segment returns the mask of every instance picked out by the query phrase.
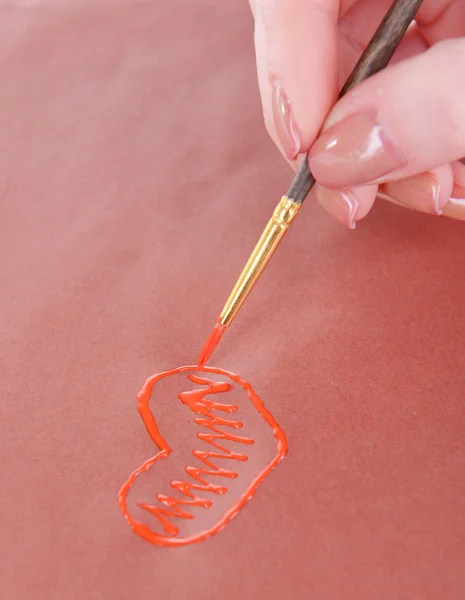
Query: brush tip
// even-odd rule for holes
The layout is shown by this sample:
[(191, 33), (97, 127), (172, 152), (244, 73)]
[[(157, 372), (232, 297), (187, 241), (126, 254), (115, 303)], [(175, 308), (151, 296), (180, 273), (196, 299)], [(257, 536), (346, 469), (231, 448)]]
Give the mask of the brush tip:
[(227, 327), (218, 320), (209, 336), (206, 341), (200, 353), (197, 365), (200, 370), (211, 356), (216, 347), (221, 339)]

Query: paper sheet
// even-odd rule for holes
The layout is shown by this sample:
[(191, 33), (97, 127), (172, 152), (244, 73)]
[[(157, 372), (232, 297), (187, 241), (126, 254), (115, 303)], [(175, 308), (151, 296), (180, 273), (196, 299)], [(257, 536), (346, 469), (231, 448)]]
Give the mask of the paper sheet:
[[(308, 201), (256, 289), (215, 353), (211, 364), (238, 373), (250, 383), (286, 433), (290, 451), (241, 512), (224, 530), (205, 542), (178, 549), (156, 548), (133, 533), (121, 515), (116, 494), (130, 472), (155, 452), (137, 411), (136, 393), (150, 374), (194, 362), (243, 264), (292, 175), (264, 131), (254, 70), (253, 27), (247, 2), (176, 1), (45, 1), (0, 3), (0, 149), (1, 410), (1, 585), (4, 598), (44, 600), (269, 598), (458, 600), (464, 592), (465, 499), (464, 302), (464, 225), (379, 203), (353, 233), (330, 219), (315, 203)], [(172, 388), (156, 407), (167, 424), (166, 437), (183, 430), (174, 413), (180, 405)], [(258, 427), (254, 433), (258, 447), (269, 439)]]

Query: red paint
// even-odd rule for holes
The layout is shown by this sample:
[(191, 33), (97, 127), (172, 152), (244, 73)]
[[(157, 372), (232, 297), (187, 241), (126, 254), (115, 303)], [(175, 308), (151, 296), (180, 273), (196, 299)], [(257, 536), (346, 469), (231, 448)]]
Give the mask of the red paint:
[(208, 430), (197, 433), (197, 437), (211, 445), (214, 450), (207, 451), (194, 450), (193, 454), (202, 465), (186, 467), (186, 473), (191, 477), (189, 481), (172, 481), (171, 486), (178, 494), (174, 497), (158, 494), (157, 499), (160, 505), (139, 504), (139, 506), (157, 518), (166, 534), (156, 533), (143, 523), (132, 518), (127, 507), (127, 495), (136, 478), (140, 473), (149, 469), (159, 459), (168, 457), (172, 450), (161, 434), (149, 406), (152, 391), (157, 382), (166, 377), (188, 371), (198, 372), (198, 366), (184, 366), (154, 375), (147, 380), (138, 395), (138, 409), (148, 433), (159, 449), (158, 453), (133, 472), (118, 494), (119, 505), (127, 521), (136, 533), (153, 544), (164, 546), (180, 546), (202, 541), (221, 530), (243, 507), (270, 472), (285, 456), (288, 447), (285, 435), (273, 417), (253, 390), (250, 384), (237, 375), (220, 369), (208, 367), (202, 368), (203, 372), (224, 375), (243, 388), (259, 413), (270, 427), (277, 442), (277, 452), (273, 459), (257, 474), (244, 492), (214, 526), (190, 537), (178, 537), (179, 531), (170, 518), (191, 519), (195, 517), (189, 512), (189, 507), (200, 506), (207, 508), (212, 504), (212, 500), (203, 497), (202, 493), (227, 494), (227, 487), (223, 484), (211, 483), (205, 478), (210, 475), (216, 480), (220, 477), (229, 479), (237, 477), (237, 473), (231, 468), (217, 466), (212, 459), (245, 461), (248, 457), (243, 452), (233, 451), (221, 445), (220, 440), (229, 440), (245, 446), (255, 443), (252, 439), (237, 435), (225, 428), (236, 430), (242, 428), (242, 422), (215, 414), (219, 412), (232, 414), (239, 410), (237, 406), (208, 399), (206, 397), (229, 391), (232, 387), (229, 383), (213, 381), (195, 374), (189, 375), (189, 380), (207, 387), (179, 393), (179, 399), (198, 415), (194, 418), (194, 422)]
[(198, 360), (198, 366), (199, 368), (203, 367), (211, 356), (226, 330), (226, 326), (225, 326), (218, 321), (212, 331), (210, 335), (207, 339), (203, 347)]

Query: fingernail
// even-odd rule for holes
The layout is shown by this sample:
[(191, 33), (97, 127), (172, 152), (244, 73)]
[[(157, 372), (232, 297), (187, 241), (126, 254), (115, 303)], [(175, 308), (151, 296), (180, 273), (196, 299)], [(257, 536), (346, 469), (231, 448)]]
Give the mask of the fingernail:
[(273, 81), (272, 104), (272, 108), (274, 121), (277, 134), (280, 144), (284, 153), (289, 160), (294, 160), (299, 153), (301, 147), (299, 136), (294, 123), (292, 115), (291, 105), (283, 89), (278, 81)]
[(317, 184), (315, 188), (317, 200), (320, 204), (328, 213), (350, 229), (355, 229), (355, 216), (358, 206), (358, 202), (354, 195), (349, 191), (338, 191), (325, 188)]
[(389, 173), (406, 165), (407, 161), (383, 127), (377, 120), (376, 112), (370, 109), (351, 115), (320, 136), (310, 150), (309, 159), (310, 168), (319, 183), (326, 187), (335, 189), (342, 188), (347, 188), (361, 184), (369, 183)]
[(400, 181), (390, 182), (382, 186), (386, 194), (402, 205), (409, 208), (426, 213), (439, 215), (443, 212), (441, 204), (444, 205), (444, 202), (440, 203), (440, 198), (441, 182), (436, 176), (429, 172), (417, 175)]
[(380, 198), (398, 206), (405, 208), (405, 206), (396, 200), (389, 196), (385, 193), (381, 191), (378, 191), (377, 196), (377, 198)]
[(443, 209), (443, 215), (447, 217), (453, 218), (459, 220), (465, 221), (465, 190), (457, 186), (454, 186), (450, 200), (446, 204)]
[(298, 171), (302, 163), (306, 158), (306, 153), (300, 153), (293, 159), (288, 161), (292, 169), (296, 172)]

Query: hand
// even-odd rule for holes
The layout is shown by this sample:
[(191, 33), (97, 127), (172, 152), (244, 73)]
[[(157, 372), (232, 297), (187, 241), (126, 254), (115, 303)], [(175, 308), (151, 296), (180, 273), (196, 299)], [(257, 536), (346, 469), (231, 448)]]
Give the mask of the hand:
[(337, 95), (393, 0), (250, 0), (255, 19), (255, 39), (259, 85), (267, 130), (286, 158), (295, 167), (301, 154), (310, 150), (309, 165), (318, 182), (313, 191), (319, 202), (329, 213), (351, 228), (370, 211), (377, 195), (418, 211), (465, 220), (465, 165), (459, 161), (465, 154), (465, 0), (424, 0), (416, 18), (387, 68), (361, 84), (336, 104)]

